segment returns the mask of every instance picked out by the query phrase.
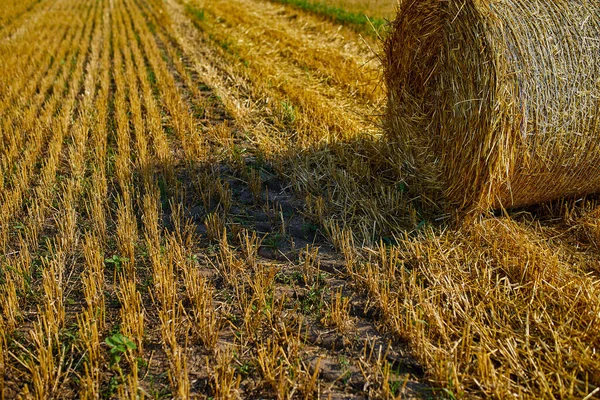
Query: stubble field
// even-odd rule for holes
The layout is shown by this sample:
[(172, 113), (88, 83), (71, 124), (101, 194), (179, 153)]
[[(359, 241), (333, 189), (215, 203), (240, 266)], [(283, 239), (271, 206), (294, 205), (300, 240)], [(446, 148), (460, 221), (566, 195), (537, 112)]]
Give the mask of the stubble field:
[[(422, 212), (422, 200), (404, 184), (393, 144), (384, 136), (380, 120), (385, 108), (377, 35), (361, 24), (339, 25), (333, 17), (287, 2), (255, 0), (6, 0), (0, 10), (0, 395), (4, 398), (348, 398), (452, 398), (456, 397), (593, 398), (600, 393), (600, 207), (596, 199), (571, 199), (460, 224)], [(373, 16), (389, 18), (389, 11), (379, 11)]]

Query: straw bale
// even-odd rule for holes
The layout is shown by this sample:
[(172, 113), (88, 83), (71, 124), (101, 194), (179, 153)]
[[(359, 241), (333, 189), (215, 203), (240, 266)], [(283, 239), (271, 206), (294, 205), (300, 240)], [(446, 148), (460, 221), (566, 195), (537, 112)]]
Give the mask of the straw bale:
[(390, 140), (398, 150), (400, 163), (409, 187), (436, 202), (461, 209), (484, 209), (527, 205), (566, 196), (600, 192), (600, 3), (596, 1), (570, 0), (401, 0), (398, 13), (385, 44), (385, 77), (388, 90), (388, 107), (385, 124)]

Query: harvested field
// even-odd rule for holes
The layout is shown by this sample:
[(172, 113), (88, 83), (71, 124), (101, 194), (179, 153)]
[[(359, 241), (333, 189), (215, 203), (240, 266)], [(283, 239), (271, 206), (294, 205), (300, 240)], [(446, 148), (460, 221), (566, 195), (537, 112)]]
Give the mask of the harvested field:
[(460, 227), (426, 212), (419, 194), (406, 184), (380, 122), (385, 105), (379, 39), (295, 6), (260, 0), (42, 0), (6, 3), (0, 11), (0, 393), (3, 398), (213, 398), (217, 399), (386, 398), (595, 398), (600, 396), (600, 202), (593, 197), (562, 200), (495, 216), (487, 215)]

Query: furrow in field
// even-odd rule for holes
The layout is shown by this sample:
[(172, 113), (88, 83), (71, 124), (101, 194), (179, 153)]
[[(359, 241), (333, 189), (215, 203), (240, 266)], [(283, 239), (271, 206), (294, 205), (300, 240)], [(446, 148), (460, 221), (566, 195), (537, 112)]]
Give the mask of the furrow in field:
[[(86, 22), (82, 27), (81, 34), (75, 43), (77, 57), (64, 76), (61, 104), (58, 122), (52, 124), (48, 158), (42, 170), (43, 181), (37, 186), (28, 208), (30, 218), (20, 245), (27, 247), (26, 253), (23, 247), (18, 254), (26, 255), (30, 252), (37, 252), (41, 244), (47, 251), (47, 256), (41, 259), (41, 278), (32, 279), (32, 289), (44, 293), (43, 302), (37, 306), (38, 314), (30, 327), (19, 328), (28, 330), (29, 341), (15, 341), (25, 353), (33, 357), (33, 361), (22, 364), (31, 380), (31, 389), (38, 398), (47, 398), (56, 393), (59, 387), (64, 391), (64, 386), (71, 378), (70, 374), (63, 369), (70, 361), (62, 346), (62, 353), (56, 355), (53, 349), (61, 342), (60, 337), (68, 321), (64, 299), (70, 294), (73, 274), (72, 265), (75, 244), (77, 240), (76, 187), (77, 177), (62, 184), (63, 194), (59, 196), (51, 191), (57, 175), (61, 169), (61, 159), (63, 151), (63, 142), (69, 128), (76, 128), (70, 139), (82, 139), (76, 135), (83, 132), (72, 124), (73, 114), (78, 106), (77, 97), (84, 86), (85, 68), (89, 61), (89, 52), (95, 26), (94, 21), (100, 13), (97, 5), (80, 11), (87, 11)], [(58, 197), (59, 210), (49, 217), (56, 230), (43, 244), (38, 242), (38, 231), (48, 229), (43, 227), (46, 211), (54, 196)], [(73, 170), (81, 156), (77, 154), (85, 149), (72, 142), (68, 152)], [(32, 271), (24, 271), (24, 277), (31, 276)], [(11, 388), (18, 392), (21, 388)]]
[[(26, 103), (40, 80), (46, 74), (58, 55), (55, 50), (62, 44), (73, 24), (66, 23), (60, 18), (56, 18), (58, 14), (48, 10), (42, 23), (35, 27), (40, 32), (36, 35), (31, 34), (21, 40), (0, 44), (0, 50), (3, 62), (0, 64), (3, 72), (1, 79), (2, 87), (7, 89), (1, 92), (2, 116), (7, 110), (9, 105), (15, 102), (21, 104)], [(61, 62), (59, 58), (56, 62)]]
[(114, 121), (113, 129), (108, 131), (109, 137), (108, 148), (114, 152), (114, 162), (111, 167), (111, 172), (114, 182), (108, 185), (114, 200), (109, 203), (114, 211), (110, 214), (115, 222), (111, 230), (116, 239), (114, 245), (105, 250), (112, 253), (114, 270), (111, 281), (113, 286), (112, 297), (116, 297), (125, 306), (119, 310), (121, 333), (134, 340), (139, 351), (143, 349), (141, 339), (144, 334), (143, 314), (140, 314), (139, 295), (136, 286), (136, 245), (138, 241), (138, 229), (133, 207), (133, 201), (136, 194), (133, 185), (133, 167), (131, 149), (131, 128), (129, 118), (131, 112), (129, 97), (139, 95), (128, 91), (124, 59), (131, 56), (124, 26), (129, 23), (127, 13), (124, 9), (123, 2), (114, 2), (113, 15), (111, 22), (112, 62), (112, 78), (114, 82), (113, 102), (112, 103), (114, 111), (112, 117)]
[[(72, 43), (73, 51), (70, 55), (65, 55), (70, 58), (71, 62), (65, 65), (61, 72), (60, 78), (54, 85), (62, 85), (52, 87), (53, 94), (44, 106), (44, 111), (42, 115), (42, 121), (46, 124), (48, 133), (52, 135), (48, 149), (43, 155), (49, 159), (43, 165), (40, 173), (42, 180), (33, 188), (34, 200), (30, 203), (34, 206), (50, 205), (52, 197), (51, 193), (55, 180), (55, 172), (61, 168), (62, 153), (64, 138), (71, 125), (71, 117), (75, 112), (77, 104), (77, 96), (80, 92), (82, 87), (80, 82), (83, 78), (83, 69), (87, 56), (87, 47), (89, 43), (94, 15), (94, 9), (90, 7), (87, 11), (87, 22), (79, 28), (79, 34), (75, 36)], [(57, 116), (63, 117), (57, 121)]]
[[(156, 77), (151, 68), (147, 62), (138, 40), (130, 40), (130, 45), (132, 53), (132, 61), (135, 65), (137, 69), (143, 110), (143, 115), (147, 140), (150, 148), (147, 162), (155, 163), (158, 165), (144, 165), (140, 165), (141, 168), (156, 169), (161, 170), (168, 175), (173, 175), (169, 171), (174, 162), (167, 135), (163, 126), (161, 107), (161, 103), (156, 94), (157, 89), (154, 81)], [(126, 27), (129, 38), (136, 38), (130, 23)], [(142, 141), (142, 134), (140, 131), (140, 144)], [(148, 174), (153, 171), (142, 172)]]
[[(124, 33), (123, 23), (122, 8), (118, 6), (116, 10), (118, 11), (115, 25), (112, 30), (113, 34), (113, 78), (115, 83), (114, 100), (114, 117), (116, 122), (114, 136), (114, 142), (116, 149), (114, 171), (117, 183), (120, 189), (120, 194), (129, 191), (132, 181), (132, 166), (129, 159), (131, 153), (130, 144), (131, 140), (130, 135), (129, 110), (127, 98), (127, 86), (123, 62), (124, 55), (129, 51)], [(132, 97), (137, 94), (131, 93)]]
[[(255, 126), (269, 123), (278, 131), (291, 129), (297, 133), (291, 135), (290, 139), (297, 144), (308, 143), (314, 140), (330, 140), (335, 137), (351, 137), (370, 128), (365, 122), (367, 116), (373, 112), (362, 106), (362, 110), (355, 104), (351, 107), (348, 98), (352, 99), (348, 92), (341, 91), (335, 87), (311, 76), (273, 49), (273, 43), (263, 43), (269, 39), (259, 40), (261, 29), (255, 36), (250, 28), (240, 29), (239, 23), (229, 25), (222, 22), (235, 17), (229, 12), (226, 17), (211, 15), (207, 10), (203, 21), (195, 21), (203, 32), (195, 32), (183, 14), (184, 8), (172, 2), (172, 20), (179, 26), (176, 30), (181, 39), (188, 42), (187, 47), (192, 55), (195, 51), (200, 74), (204, 70), (205, 77), (228, 101), (232, 114), (241, 114), (242, 123), (247, 124), (248, 113), (255, 114)], [(239, 105), (244, 103), (244, 99), (236, 98), (236, 92), (241, 96), (254, 98), (253, 105), (245, 110)], [(212, 43), (213, 50), (197, 49), (204, 46), (192, 46), (194, 42)], [(207, 68), (206, 61), (201, 58), (212, 57)], [(256, 141), (266, 141), (257, 133)], [(207, 9), (218, 6), (211, 2)], [(223, 75), (236, 78), (226, 80)], [(220, 91), (219, 86), (227, 88)], [(305, 58), (310, 58), (308, 51)], [(220, 73), (224, 69), (226, 74)], [(229, 61), (227, 66), (225, 60)]]
[(95, 82), (86, 81), (97, 90), (94, 101), (89, 103), (94, 108), (90, 112), (91, 125), (89, 135), (90, 146), (87, 150), (86, 179), (89, 185), (82, 200), (85, 205), (85, 216), (88, 222), (88, 228), (82, 236), (83, 269), (81, 281), (85, 305), (82, 311), (77, 317), (77, 325), (81, 339), (80, 348), (87, 356), (83, 368), (80, 391), (80, 398), (98, 398), (102, 392), (101, 386), (103, 382), (103, 358), (101, 346), (101, 339), (105, 332), (107, 309), (105, 293), (108, 289), (105, 273), (105, 248), (107, 224), (106, 215), (108, 187), (106, 176), (106, 162), (111, 66), (111, 13), (108, 3), (104, 3), (97, 21), (101, 28), (101, 50), (95, 62), (97, 71)]
[[(17, 162), (12, 161), (19, 166), (16, 170), (20, 175), (11, 179), (10, 189), (3, 192), (3, 201), (0, 214), (1, 221), (0, 226), (0, 232), (5, 244), (11, 229), (10, 225), (20, 212), (23, 201), (23, 194), (30, 190), (29, 185), (38, 168), (36, 165), (43, 153), (46, 160), (40, 168), (39, 174), (42, 182), (47, 179), (52, 181), (55, 173), (47, 172), (56, 169), (60, 152), (56, 147), (62, 147), (62, 133), (65, 129), (64, 110), (68, 107), (65, 103), (68, 93), (68, 88), (74, 86), (69, 82), (75, 69), (74, 61), (81, 61), (80, 49), (76, 48), (66, 52), (73, 62), (65, 63), (59, 71), (58, 79), (52, 80), (49, 89), (53, 91), (44, 104), (42, 114), (36, 119), (31, 119), (24, 121), (24, 126), (11, 128), (16, 132), (21, 127), (21, 133), (15, 136), (23, 136), (27, 139), (23, 146), (26, 150)], [(83, 33), (81, 29), (73, 40), (80, 40)], [(44, 193), (38, 193), (40, 202), (47, 198)], [(38, 191), (45, 186), (38, 183), (34, 191)], [(63, 114), (63, 122), (54, 116)], [(77, 93), (73, 93), (72, 97), (74, 102)], [(14, 152), (18, 153), (18, 149), (14, 147)], [(88, 16), (91, 10), (87, 8)], [(45, 182), (48, 186), (52, 182)], [(63, 46), (68, 45), (68, 41)]]
[[(49, 3), (47, 9), (40, 13), (40, 18), (36, 19), (35, 25), (24, 31), (23, 35), (13, 38), (9, 41), (0, 42), (0, 49), (5, 50), (7, 55), (2, 59), (7, 63), (3, 66), (7, 69), (0, 79), (7, 79), (5, 86), (9, 89), (3, 95), (3, 101), (8, 105), (27, 103), (30, 97), (30, 92), (36, 89), (39, 80), (46, 75), (52, 66), (56, 64), (65, 64), (67, 60), (60, 54), (56, 52), (54, 45), (63, 44), (69, 31), (72, 38), (73, 30), (81, 20), (75, 17), (77, 10), (87, 7), (83, 2), (71, 7), (65, 6), (63, 0)], [(45, 94), (42, 90), (37, 90), (38, 93)], [(12, 100), (8, 95), (13, 95)]]
[[(47, 118), (52, 109), (51, 101), (55, 99), (53, 94), (57, 87), (56, 82), (61, 72), (69, 69), (72, 64), (65, 62), (66, 57), (71, 60), (74, 55), (70, 50), (72, 42), (80, 25), (76, 23), (69, 26), (72, 36), (67, 40), (61, 42), (61, 46), (55, 55), (63, 61), (52, 63), (52, 55), (50, 59), (48, 69), (40, 68), (39, 80), (34, 79), (28, 87), (22, 91), (22, 100), (6, 103), (6, 112), (3, 119), (6, 129), (8, 147), (4, 149), (3, 160), (7, 166), (15, 162), (14, 158), (18, 153), (17, 149), (22, 147), (27, 138), (27, 133), (39, 119)], [(69, 18), (71, 17), (60, 14), (60, 18)], [(18, 129), (21, 134), (14, 134)]]
[(144, 69), (134, 63), (134, 58), (132, 49), (135, 38), (131, 30), (130, 24), (125, 24), (123, 35), (129, 45), (124, 59), (126, 80), (128, 91), (128, 97), (130, 108), (130, 118), (132, 138), (132, 150), (130, 158), (131, 163), (135, 169), (135, 182), (138, 187), (142, 189), (151, 185), (151, 165), (148, 140), (142, 106), (142, 101), (143, 95), (140, 89), (138, 68), (145, 73)]
[[(162, 343), (161, 349), (168, 364), (161, 366), (169, 368), (169, 381), (172, 393), (179, 398), (189, 398), (190, 384), (188, 373), (186, 352), (179, 342), (183, 331), (188, 329), (182, 318), (182, 307), (177, 295), (179, 282), (174, 266), (182, 261), (173, 257), (168, 241), (162, 236), (162, 227), (155, 225), (159, 222), (157, 216), (161, 214), (157, 183), (148, 181), (145, 194), (139, 190), (135, 191), (137, 199), (142, 200), (145, 225), (146, 246), (150, 263), (150, 278), (153, 283), (152, 302), (145, 307), (154, 310), (149, 317), (159, 323), (148, 330), (148, 335)], [(157, 87), (165, 100), (164, 106), (171, 119), (171, 126), (179, 140), (183, 153), (180, 157), (191, 157), (190, 142), (193, 131), (193, 125), (186, 125), (180, 118), (188, 118), (177, 89), (165, 63), (156, 51), (148, 46), (151, 37), (148, 25), (139, 19), (139, 10), (133, 2), (124, 2), (124, 11), (131, 20), (126, 22), (127, 34), (137, 38), (150, 67), (157, 79)], [(137, 393), (137, 384), (134, 380), (135, 376), (124, 386), (123, 391), (129, 393)], [(131, 61), (126, 57), (125, 63), (130, 75), (134, 79)], [(129, 334), (133, 337), (139, 337), (131, 328)], [(171, 194), (176, 188), (172, 188), (167, 191)], [(130, 81), (130, 90), (134, 87)], [(138, 302), (142, 300), (138, 293)], [(136, 306), (130, 308), (136, 311)], [(135, 375), (135, 369), (130, 372)], [(161, 245), (165, 250), (161, 252)]]
[(188, 114), (186, 106), (181, 98), (174, 79), (170, 73), (165, 62), (162, 58), (160, 51), (157, 47), (151, 33), (136, 4), (132, 2), (127, 2), (127, 8), (132, 20), (132, 27), (137, 34), (142, 48), (150, 66), (156, 77), (156, 84), (159, 90), (159, 94), (168, 117), (168, 127), (172, 130), (177, 141), (175, 142), (181, 149), (185, 158), (190, 159), (196, 158), (201, 152), (201, 144), (196, 133), (195, 123), (192, 116)]
[(206, 2), (193, 0), (188, 3), (188, 7), (194, 7), (215, 15), (222, 20), (223, 25), (228, 27), (235, 26), (245, 35), (237, 38), (232, 36), (233, 44), (237, 40), (246, 47), (267, 48), (274, 61), (288, 61), (280, 67), (286, 70), (292, 65), (301, 70), (307, 75), (312, 74), (316, 80), (326, 84), (322, 86), (338, 86), (343, 89), (352, 97), (356, 97), (364, 103), (370, 102), (377, 103), (381, 101), (382, 93), (379, 83), (380, 68), (374, 52), (378, 44), (345, 30), (333, 30), (330, 25), (292, 9), (265, 1), (245, 0)]
[[(7, 0), (3, 5), (2, 9), (0, 9), (0, 40), (7, 35), (12, 33), (15, 29), (14, 27), (23, 28), (27, 23), (31, 14), (38, 14), (43, 12), (45, 10), (39, 6), (41, 6), (42, 0)], [(45, 5), (47, 5), (48, 1), (44, 1)]]
[(107, 240), (107, 220), (106, 215), (107, 209), (108, 185), (107, 170), (109, 117), (111, 104), (111, 56), (112, 52), (111, 45), (111, 31), (110, 27), (111, 15), (108, 5), (103, 11), (102, 18), (98, 23), (103, 25), (102, 52), (99, 68), (99, 78), (98, 91), (94, 108), (94, 116), (93, 126), (90, 132), (90, 146), (87, 157), (89, 161), (87, 169), (90, 179), (90, 186), (87, 190), (85, 199), (87, 216), (90, 221), (90, 235), (102, 244)]
[[(2, 116), (6, 129), (8, 147), (4, 147), (3, 168), (15, 162), (15, 158), (18, 154), (18, 150), (27, 140), (28, 133), (39, 119), (46, 119), (53, 114), (53, 105), (51, 101), (55, 100), (54, 91), (58, 92), (56, 82), (62, 72), (70, 68), (72, 63), (66, 63), (67, 58), (70, 62), (75, 54), (71, 49), (72, 41), (76, 39), (81, 26), (77, 23), (67, 25), (68, 29), (64, 34), (63, 41), (59, 42), (60, 46), (55, 55), (49, 55), (47, 69), (43, 67), (39, 68), (40, 72), (30, 83), (26, 88), (21, 89), (21, 93), (15, 92), (15, 96), (23, 96), (17, 101), (10, 98), (5, 102), (5, 112)], [(60, 18), (72, 18), (68, 15), (59, 14)], [(66, 34), (69, 29), (71, 36), (67, 39)], [(59, 57), (57, 61), (53, 63), (53, 57)], [(5, 176), (5, 179), (10, 179), (10, 176)], [(21, 134), (14, 134), (18, 130)]]
[(190, 64), (190, 60), (184, 53), (176, 41), (165, 31), (163, 23), (164, 15), (160, 8), (156, 9), (147, 2), (137, 2), (160, 50), (163, 58), (167, 64), (168, 69), (174, 80), (182, 101), (182, 109), (194, 117), (195, 126), (199, 127), (192, 136), (194, 141), (198, 141), (197, 146), (199, 150), (197, 157), (202, 158), (205, 154), (203, 148), (207, 143), (201, 143), (207, 139), (207, 131), (215, 124), (219, 124), (231, 119), (223, 110), (220, 103), (206, 84), (200, 80)]
[[(189, 140), (195, 143), (194, 158), (185, 160), (190, 166), (198, 162), (210, 164), (208, 160), (213, 159), (227, 150), (219, 147), (224, 144), (228, 147), (233, 144), (232, 133), (236, 127), (232, 123), (232, 119), (225, 110), (220, 100), (206, 84), (202, 81), (194, 70), (191, 61), (172, 37), (166, 34), (160, 21), (165, 12), (149, 7), (149, 3), (143, 2), (137, 2), (144, 17), (165, 62), (169, 72), (175, 83), (180, 99), (181, 111), (187, 113), (193, 121), (194, 128)], [(174, 165), (183, 166), (181, 157), (173, 158)], [(221, 149), (217, 150), (210, 146), (215, 146)]]
[(4, 27), (7, 23), (11, 21), (16, 19), (30, 8), (32, 7), (37, 0), (22, 1), (7, 0), (0, 11), (0, 28)]
[(89, 145), (94, 144), (92, 131), (98, 127), (95, 113), (101, 91), (101, 61), (109, 51), (109, 41), (105, 41), (107, 33), (107, 26), (105, 22), (106, 3), (100, 0), (95, 18), (95, 27), (90, 45), (89, 58), (86, 67), (79, 109), (73, 131), (72, 141), (69, 147), (69, 177), (67, 189), (71, 196), (72, 206), (65, 204), (65, 210), (60, 217), (69, 217), (73, 227), (70, 240), (68, 236), (61, 241), (66, 245), (71, 241), (72, 248), (67, 251), (71, 260), (67, 274), (75, 278), (67, 281), (64, 297), (82, 299), (66, 309), (67, 320), (70, 325), (77, 325), (77, 332), (81, 339), (77, 349), (87, 355), (80, 384), (79, 390), (81, 398), (97, 398), (100, 394), (100, 339), (104, 326), (105, 305), (104, 264), (101, 251), (100, 242), (93, 229), (86, 232), (82, 225), (93, 225), (86, 213), (89, 209), (84, 188), (99, 185), (93, 173), (86, 177), (86, 170), (89, 163), (86, 159), (93, 151)]
[(233, 116), (239, 124), (243, 126), (255, 123), (260, 126), (258, 118), (253, 119), (247, 118), (254, 109), (249, 93), (250, 85), (244, 78), (237, 75), (233, 65), (223, 62), (215, 50), (205, 45), (206, 39), (194, 26), (191, 20), (186, 17), (184, 8), (176, 2), (168, 2), (167, 7), (172, 23), (167, 20), (165, 24), (160, 25), (166, 34), (174, 38), (177, 42), (186, 56), (190, 59), (193, 69), (198, 75), (201, 81), (205, 82), (223, 102), (229, 114)]
[[(40, 244), (32, 238), (38, 238), (37, 232), (45, 227), (49, 221), (54, 221), (53, 225), (58, 225), (69, 219), (63, 219), (54, 214), (47, 215), (51, 205), (56, 197), (60, 197), (55, 188), (56, 182), (61, 179), (57, 174), (67, 179), (70, 169), (72, 174), (76, 164), (80, 162), (81, 156), (77, 154), (81, 149), (74, 139), (82, 139), (77, 135), (84, 132), (79, 124), (80, 120), (74, 116), (78, 101), (77, 97), (84, 86), (84, 76), (86, 64), (89, 65), (88, 51), (92, 39), (93, 21), (98, 11), (96, 7), (90, 7), (86, 22), (76, 42), (77, 61), (69, 68), (64, 71), (62, 77), (57, 83), (62, 84), (63, 96), (56, 98), (61, 107), (54, 111), (61, 120), (52, 122), (48, 130), (51, 135), (45, 162), (42, 166), (38, 183), (31, 190), (33, 195), (26, 210), (27, 222), (31, 222), (24, 229), (30, 245), (36, 247)], [(61, 245), (60, 232), (56, 239), (60, 252), (70, 251), (72, 239)], [(67, 193), (74, 188), (68, 183), (61, 183), (63, 189), (68, 188)], [(70, 230), (74, 228), (75, 221), (69, 225), (69, 234), (64, 237), (72, 237)], [(74, 201), (68, 201), (69, 206), (65, 200), (63, 206), (74, 207)], [(66, 232), (66, 228), (62, 227), (57, 230)], [(69, 161), (71, 165), (64, 165), (65, 160)], [(65, 138), (71, 145), (65, 145)], [(76, 182), (77, 178), (70, 181)], [(69, 197), (68, 193), (62, 194)], [(76, 118), (79, 122), (75, 123)]]

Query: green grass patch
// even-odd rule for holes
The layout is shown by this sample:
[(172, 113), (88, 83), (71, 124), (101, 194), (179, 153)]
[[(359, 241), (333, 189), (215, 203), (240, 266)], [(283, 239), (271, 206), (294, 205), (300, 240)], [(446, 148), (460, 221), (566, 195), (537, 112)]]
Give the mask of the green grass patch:
[(185, 7), (186, 12), (195, 19), (199, 21), (203, 21), (205, 18), (204, 10), (202, 9), (197, 8), (194, 6), (188, 3)]
[(348, 11), (342, 8), (330, 5), (319, 1), (303, 0), (269, 0), (273, 2), (292, 6), (325, 18), (334, 22), (349, 26), (358, 32), (371, 36), (377, 36), (377, 34), (387, 23), (385, 19), (374, 17), (369, 17), (362, 13)]

